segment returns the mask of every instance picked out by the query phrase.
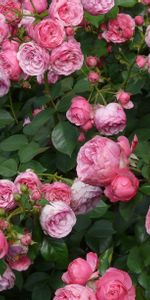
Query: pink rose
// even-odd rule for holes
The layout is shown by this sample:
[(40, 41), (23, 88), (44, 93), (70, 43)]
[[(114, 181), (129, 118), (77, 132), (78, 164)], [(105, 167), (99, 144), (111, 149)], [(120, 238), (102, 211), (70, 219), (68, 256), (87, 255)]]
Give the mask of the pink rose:
[(44, 49), (37, 45), (35, 42), (31, 41), (31, 42), (24, 43), (21, 45), (17, 54), (17, 58), (19, 62), (19, 64), (24, 73), (31, 76), (41, 75), (42, 74), (48, 69), (49, 65), (49, 53)]
[(130, 100), (131, 96), (131, 94), (122, 90), (121, 90), (117, 92), (116, 97), (118, 101), (122, 106), (122, 107), (126, 109), (130, 109), (134, 107), (134, 105), (132, 101)]
[(144, 23), (144, 17), (140, 15), (139, 15), (134, 18), (134, 19), (137, 26), (142, 26)]
[[(69, 109), (66, 114), (66, 116), (69, 121), (77, 126), (81, 126), (81, 127), (86, 125), (89, 121), (91, 121), (93, 113), (92, 107), (90, 104), (84, 97), (80, 96), (77, 96), (72, 99), (71, 105)], [(92, 122), (89, 123), (91, 123), (91, 127), (93, 126)]]
[(50, 202), (57, 201), (61, 201), (67, 204), (68, 205), (70, 205), (71, 199), (71, 189), (67, 184), (60, 182), (55, 182), (52, 184), (43, 184), (42, 189), (41, 187), (41, 192), (44, 198)]
[(61, 22), (59, 21), (48, 18), (46, 19), (45, 19), (35, 25), (34, 30), (33, 37), (39, 46), (44, 47), (42, 48), (50, 49), (50, 50), (55, 48), (62, 44), (63, 40), (64, 42), (65, 35), (65, 31), (63, 26)]
[(126, 115), (121, 105), (116, 103), (111, 103), (105, 106), (101, 105), (99, 105), (97, 106), (95, 111), (94, 118), (95, 125), (97, 129), (102, 133), (100, 134), (109, 135), (118, 134), (118, 133), (123, 131), (125, 129), (126, 125)]
[(9, 267), (8, 265), (4, 273), (2, 274), (4, 275), (0, 275), (0, 292), (6, 290), (8, 290), (14, 287), (15, 281), (15, 275)]
[(123, 202), (127, 202), (131, 200), (136, 194), (139, 186), (139, 181), (131, 171), (127, 169), (119, 169), (117, 172), (116, 176), (112, 181), (110, 185), (106, 186), (104, 193), (108, 197), (111, 202), (116, 202), (120, 201)]
[(128, 273), (118, 269), (114, 268), (109, 268), (105, 273), (97, 282), (97, 290), (96, 292), (97, 300), (104, 300), (102, 299), (109, 300), (135, 300), (135, 289), (133, 285), (132, 284), (131, 278), (129, 277)]
[(19, 242), (17, 243), (16, 243), (9, 245), (8, 255), (7, 255), (6, 259), (10, 267), (15, 270), (19, 271), (23, 271), (27, 270), (32, 263), (30, 259), (29, 259), (27, 255), (28, 249), (28, 247), (23, 245)]
[(12, 209), (16, 206), (16, 202), (14, 196), (15, 193), (18, 193), (18, 190), (14, 183), (9, 180), (5, 180), (4, 179), (0, 180), (0, 208), (4, 209), (4, 210), (8, 211)]
[[(23, 0), (22, 5), (23, 8), (27, 10), (28, 10), (33, 13), (36, 9), (36, 12), (41, 13), (47, 9), (48, 5), (47, 0), (32, 0), (32, 3), (31, 2), (31, 0)], [(33, 6), (32, 4), (33, 3)]]
[(26, 232), (21, 236), (20, 240), (22, 244), (22, 245), (26, 246), (31, 245), (32, 241), (32, 236), (30, 232)]
[(13, 269), (20, 272), (25, 271), (29, 268), (32, 263), (32, 262), (28, 256), (22, 256), (20, 257), (19, 257), (15, 260), (10, 260), (9, 262), (9, 266)]
[(51, 55), (51, 63), (52, 67), (57, 74), (59, 75), (63, 75), (67, 76), (78, 70), (80, 70), (83, 64), (84, 58), (82, 52), (81, 53), (80, 43), (74, 40), (70, 40), (67, 42), (63, 42), (63, 44), (58, 47), (57, 48), (52, 50)]
[(136, 59), (136, 63), (139, 68), (144, 68), (146, 64), (147, 61), (146, 56), (142, 55), (137, 55)]
[(77, 172), (79, 179), (85, 183), (96, 186), (104, 186), (109, 184), (116, 175), (116, 171), (119, 167), (122, 162), (122, 158), (120, 146), (112, 140), (105, 137), (96, 136), (87, 142), (81, 147), (77, 157)]
[(0, 13), (0, 44), (7, 38), (10, 32), (10, 29), (7, 23), (6, 23), (4, 15)]
[(131, 149), (129, 141), (125, 136), (119, 136), (117, 140), (117, 144), (120, 146), (121, 152), (123, 152), (127, 158), (129, 158), (131, 154)]
[(21, 4), (19, 0), (1, 0), (0, 7), (0, 13), (3, 14), (9, 23), (13, 23), (13, 25), (19, 21), (19, 14), (21, 14)]
[(52, 3), (50, 4), (49, 13), (52, 18), (60, 20), (62, 22), (64, 26), (76, 26), (80, 24), (83, 18), (83, 7), (80, 1), (81, 0), (73, 0), (75, 1), (67, 0), (52, 0)]
[[(62, 280), (67, 284), (79, 284), (84, 285), (91, 279), (95, 276), (98, 275), (98, 272), (95, 272), (96, 269), (98, 265), (98, 258), (96, 254), (91, 252), (87, 254), (87, 256), (86, 260), (81, 258), (78, 258), (74, 260), (69, 264), (67, 272), (65, 272), (62, 276)], [(95, 273), (95, 274), (93, 273), (94, 271)]]
[(41, 187), (41, 182), (37, 175), (31, 170), (29, 169), (27, 170), (16, 177), (15, 182), (14, 182), (16, 186), (20, 193), (21, 191), (21, 185), (25, 185), (29, 190), (29, 193), (32, 200), (39, 200), (41, 197), (40, 189)]
[(98, 59), (96, 58), (98, 57), (92, 56), (88, 56), (86, 59), (86, 63), (88, 67), (92, 67), (92, 68), (97, 66)]
[(3, 52), (5, 50), (11, 50), (13, 53), (13, 51), (17, 52), (19, 48), (20, 44), (19, 42), (12, 40), (11, 41), (7, 39), (3, 42), (2, 47)]
[(141, 0), (142, 3), (146, 5), (150, 5), (150, 0)]
[(13, 49), (6, 49), (0, 52), (0, 65), (5, 71), (8, 75), (8, 76), (11, 80), (18, 81), (20, 76), (22, 72), (21, 67), (20, 69), (19, 63), (17, 57), (17, 52), (12, 50)]
[(0, 67), (0, 97), (2, 97), (8, 93), (10, 88), (10, 81), (7, 74), (5, 73), (1, 66)]
[(116, 19), (110, 20), (108, 24), (108, 29), (102, 33), (102, 37), (108, 42), (118, 43), (122, 43), (132, 38), (134, 33), (135, 27), (135, 22), (133, 18), (129, 15), (127, 14), (121, 13), (117, 15)]
[(150, 235), (150, 206), (146, 215), (146, 218), (145, 225), (147, 233)]
[(8, 250), (8, 243), (6, 238), (1, 230), (0, 231), (0, 259), (1, 259), (7, 254)]
[(28, 33), (28, 27), (33, 24), (34, 20), (35, 22), (35, 17), (33, 17), (30, 11), (24, 9), (23, 12), (23, 16), (21, 20), (18, 25), (19, 29), (20, 27), (24, 27), (27, 31)]
[(148, 47), (150, 47), (150, 25), (149, 25), (146, 30), (145, 37), (145, 41)]
[(67, 236), (71, 231), (76, 222), (76, 218), (74, 213), (70, 207), (66, 204), (61, 201), (56, 201), (58, 202), (51, 202), (50, 205), (47, 205), (43, 208), (41, 212), (40, 219), (41, 226), (45, 234), (55, 238), (61, 238)]
[(81, 0), (82, 3), (85, 10), (87, 11), (92, 15), (96, 15), (105, 14), (111, 10), (114, 6), (115, 5), (114, 0)]
[(94, 208), (100, 200), (102, 195), (102, 189), (99, 187), (92, 186), (84, 183), (82, 182), (78, 179), (76, 179), (73, 184), (71, 188), (72, 192), (72, 196), (71, 207), (77, 216), (79, 214), (84, 214), (88, 212)]
[(87, 287), (81, 286), (83, 285), (75, 284), (71, 284), (59, 289), (55, 292), (55, 298), (54, 296), (53, 300), (96, 300), (95, 294), (94, 294), (93, 290)]
[(100, 78), (100, 74), (94, 71), (90, 71), (88, 75), (88, 81), (94, 84), (98, 82), (99, 82)]
[(48, 73), (48, 83), (50, 84), (54, 84), (59, 80), (60, 76), (57, 74), (56, 74), (51, 68)]

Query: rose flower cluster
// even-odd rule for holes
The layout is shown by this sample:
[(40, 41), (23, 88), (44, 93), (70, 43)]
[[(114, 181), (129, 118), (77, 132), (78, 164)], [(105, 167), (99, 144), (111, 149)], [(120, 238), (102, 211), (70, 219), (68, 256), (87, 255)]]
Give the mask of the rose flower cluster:
[(133, 285), (130, 277), (127, 272), (111, 267), (107, 269), (103, 276), (99, 276), (99, 272), (97, 271), (98, 267), (98, 258), (95, 253), (89, 252), (86, 257), (86, 260), (82, 258), (78, 258), (72, 261), (69, 265), (66, 273), (63, 274), (62, 279), (66, 285), (62, 288), (58, 289), (55, 294), (54, 300), (59, 300), (63, 299), (70, 300), (70, 299), (75, 300), (109, 300), (113, 299), (120, 300), (135, 300), (135, 289)]

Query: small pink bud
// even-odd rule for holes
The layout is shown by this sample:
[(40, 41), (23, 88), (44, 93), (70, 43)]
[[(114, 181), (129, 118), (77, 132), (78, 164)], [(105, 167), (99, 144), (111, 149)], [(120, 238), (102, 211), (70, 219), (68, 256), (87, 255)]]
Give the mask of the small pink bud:
[(131, 28), (125, 28), (123, 32), (123, 34), (124, 38), (129, 39), (133, 36), (133, 32)]
[(66, 31), (67, 36), (74, 36), (74, 32), (75, 34), (73, 27), (68, 27), (67, 26)]
[(99, 73), (98, 73), (94, 71), (90, 71), (88, 75), (88, 78), (89, 82), (93, 83), (93, 84), (97, 83), (100, 79), (100, 77)]
[(134, 20), (135, 20), (136, 25), (139, 26), (143, 25), (144, 21), (144, 20), (143, 16), (136, 16)]
[(146, 64), (147, 60), (145, 56), (143, 55), (138, 55), (136, 58), (136, 63), (139, 68), (144, 68)]
[(85, 140), (85, 136), (84, 132), (81, 132), (78, 138), (78, 142), (84, 142)]
[(108, 53), (111, 53), (112, 51), (112, 46), (111, 45), (107, 45), (107, 49)]
[(88, 67), (96, 67), (97, 63), (97, 58), (94, 56), (88, 56), (86, 59), (86, 63)]

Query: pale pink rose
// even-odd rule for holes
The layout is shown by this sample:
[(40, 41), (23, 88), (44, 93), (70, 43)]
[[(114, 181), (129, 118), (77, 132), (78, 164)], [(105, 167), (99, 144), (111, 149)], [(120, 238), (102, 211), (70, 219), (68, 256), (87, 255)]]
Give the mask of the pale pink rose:
[(81, 147), (77, 157), (77, 174), (80, 180), (90, 185), (99, 186), (108, 185), (112, 181), (116, 174), (116, 171), (119, 167), (122, 162), (122, 158), (120, 146), (112, 140), (105, 137), (96, 136), (87, 142)]
[(31, 41), (32, 42), (23, 43), (19, 48), (19, 50), (17, 54), (17, 58), (19, 62), (19, 64), (24, 73), (31, 76), (35, 76), (43, 74), (47, 69), (48, 69), (50, 60), (49, 53), (44, 49), (37, 45), (35, 42)]
[(80, 0), (73, 0), (75, 1), (69, 0), (52, 0), (52, 2), (49, 9), (49, 13), (52, 18), (60, 20), (64, 25), (65, 26), (76, 26), (80, 24), (83, 18), (83, 7)]
[(9, 36), (10, 30), (10, 29), (7, 23), (6, 23), (4, 15), (0, 13), (0, 44)]
[(116, 103), (111, 103), (105, 106), (101, 105), (99, 105), (97, 106), (95, 111), (94, 118), (95, 125), (97, 129), (102, 133), (100, 134), (108, 135), (106, 136), (117, 134), (125, 129), (126, 125), (126, 115), (121, 105)]
[(67, 204), (68, 205), (70, 205), (71, 199), (71, 189), (67, 184), (60, 182), (55, 182), (51, 184), (43, 184), (41, 189), (41, 193), (42, 193), (44, 199), (48, 200), (50, 202), (57, 201), (61, 201)]
[(52, 50), (51, 55), (51, 65), (55, 72), (59, 75), (63, 75), (67, 76), (78, 70), (80, 70), (83, 64), (84, 58), (80, 47), (80, 43), (74, 40), (70, 40), (67, 42), (63, 42), (63, 44), (58, 47), (57, 48)]
[(66, 116), (69, 121), (77, 126), (81, 126), (81, 127), (86, 125), (93, 117), (93, 110), (91, 105), (90, 104), (84, 97), (80, 96), (77, 96), (72, 99), (70, 108), (69, 109), (66, 114)]
[(8, 265), (4, 273), (2, 274), (4, 275), (0, 275), (0, 292), (6, 290), (8, 290), (14, 287), (15, 281), (15, 275), (9, 267)]
[(42, 47), (50, 50), (55, 48), (62, 44), (63, 40), (64, 42), (65, 35), (65, 31), (63, 26), (61, 22), (57, 20), (52, 20), (54, 19), (47, 18), (36, 24), (34, 28), (34, 38), (38, 45)]
[(150, 235), (150, 206), (146, 215), (145, 227), (148, 234)]
[(15, 193), (18, 193), (18, 189), (17, 188), (13, 182), (9, 180), (2, 179), (1, 181), (0, 179), (0, 208), (2, 208), (7, 211), (8, 211), (12, 209), (16, 206), (16, 202), (14, 196)]
[(122, 43), (132, 38), (134, 34), (135, 26), (135, 22), (133, 18), (129, 15), (127, 14), (121, 13), (117, 15), (116, 19), (113, 19), (109, 21), (108, 25), (108, 29), (102, 33), (102, 37), (108, 42), (118, 43)]
[(144, 17), (139, 15), (134, 18), (134, 19), (137, 26), (142, 26), (144, 23)]
[(96, 15), (105, 14), (111, 10), (114, 6), (115, 5), (114, 0), (81, 0), (82, 3), (85, 10), (87, 11), (92, 15)]
[(42, 107), (36, 108), (32, 111), (32, 115), (33, 117), (37, 116), (40, 112), (45, 111), (43, 110), (45, 109), (43, 105)]
[(45, 234), (55, 238), (62, 238), (68, 235), (71, 231), (76, 222), (76, 218), (74, 213), (70, 207), (68, 205), (61, 201), (55, 201), (57, 202), (52, 202), (44, 207), (41, 212), (40, 219), (41, 226)]
[(0, 97), (2, 97), (8, 93), (10, 88), (10, 81), (8, 77), (8, 76), (1, 67), (0, 65)]
[(86, 58), (86, 63), (88, 67), (93, 67), (91, 68), (96, 67), (98, 61), (97, 57), (93, 56), (89, 56), (87, 57)]
[(47, 74), (48, 79), (48, 83), (51, 84), (55, 84), (59, 79), (61, 77), (57, 74), (51, 69), (48, 71), (48, 76)]
[(128, 159), (130, 156), (132, 151), (131, 150), (130, 144), (128, 139), (126, 138), (128, 137), (123, 136), (119, 136), (117, 140), (117, 144), (120, 146), (121, 152), (125, 153), (125, 155)]
[(9, 79), (16, 81), (18, 81), (22, 72), (21, 67), (20, 69), (19, 63), (17, 57), (17, 52), (12, 50), (13, 49), (6, 49), (0, 52), (0, 66), (4, 69), (6, 74), (8, 74)]
[(136, 58), (136, 63), (139, 68), (144, 68), (146, 64), (147, 60), (146, 56), (142, 55), (138, 55)]
[(94, 84), (98, 82), (99, 82), (100, 78), (100, 74), (94, 71), (90, 71), (88, 75), (88, 81)]
[(109, 300), (135, 300), (135, 289), (132, 283), (132, 281), (130, 277), (127, 272), (114, 268), (109, 268), (105, 273), (97, 282), (97, 288), (96, 292), (97, 300), (104, 300), (102, 299)]
[(118, 101), (122, 106), (122, 107), (126, 109), (130, 109), (134, 107), (134, 105), (132, 101), (130, 100), (131, 98), (131, 94), (122, 90), (119, 90), (116, 95), (116, 97)]
[[(32, 3), (31, 2), (30, 0), (23, 0), (22, 3), (22, 7), (27, 10), (33, 13), (33, 12), (37, 11), (35, 12), (41, 13), (47, 9), (48, 5), (47, 0), (32, 0)], [(32, 4), (33, 3), (33, 6)]]
[(9, 245), (8, 253), (6, 259), (6, 260), (11, 268), (18, 271), (23, 271), (27, 270), (32, 263), (30, 259), (29, 259), (27, 255), (28, 249), (28, 247), (24, 245), (22, 245), (20, 241), (19, 242), (12, 244)]
[(29, 193), (32, 200), (39, 200), (41, 197), (41, 191), (40, 193), (41, 184), (42, 184), (39, 178), (38, 177), (32, 170), (29, 169), (24, 172), (20, 173), (16, 178), (14, 183), (19, 191), (20, 193), (21, 191), (21, 186), (24, 185), (29, 189)]
[(86, 260), (79, 257), (71, 262), (68, 267), (67, 272), (65, 272), (62, 276), (62, 280), (67, 284), (78, 284), (85, 285), (91, 278), (92, 280), (94, 276), (98, 275), (98, 272), (95, 272), (97, 267), (98, 267), (98, 259), (97, 254), (91, 252), (87, 254), (87, 258)]
[(150, 25), (149, 25), (146, 30), (145, 37), (145, 41), (148, 47), (150, 47)]
[(94, 208), (100, 200), (103, 192), (101, 188), (99, 187), (89, 185), (82, 182), (78, 179), (76, 179), (73, 184), (71, 188), (72, 192), (72, 196), (71, 207), (77, 216), (79, 214), (84, 214), (88, 212)]
[(21, 4), (19, 0), (1, 0), (0, 5), (0, 13), (3, 14), (9, 23), (14, 23), (12, 24), (19, 22), (19, 15), (21, 15)]
[(8, 243), (6, 238), (1, 230), (0, 231), (0, 259), (2, 259), (5, 255), (6, 257), (6, 255), (8, 251)]
[(53, 299), (54, 300), (96, 300), (96, 297), (92, 289), (83, 286), (78, 284), (71, 284), (57, 290), (56, 289), (55, 296)]
[(116, 176), (112, 181), (110, 185), (106, 186), (104, 193), (108, 197), (111, 202), (116, 202), (120, 201), (123, 202), (127, 202), (131, 200), (136, 194), (139, 186), (139, 181), (132, 172), (128, 169), (119, 169), (117, 172)]
[(31, 123), (30, 117), (26, 117), (23, 122), (23, 127)]
[[(21, 20), (18, 25), (19, 29), (20, 27), (24, 27), (26, 30), (28, 27), (28, 26), (32, 25), (35, 20), (35, 17), (32, 16), (31, 12), (27, 10), (24, 9), (23, 12), (23, 16)], [(29, 15), (31, 14), (31, 16)]]

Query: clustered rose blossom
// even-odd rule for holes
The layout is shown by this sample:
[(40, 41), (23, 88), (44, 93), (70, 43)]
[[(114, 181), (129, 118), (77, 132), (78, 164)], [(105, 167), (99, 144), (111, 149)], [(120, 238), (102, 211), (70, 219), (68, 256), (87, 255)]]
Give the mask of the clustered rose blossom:
[(12, 181), (3, 179), (1, 180), (0, 181), (0, 208), (5, 209), (3, 210), (8, 211), (14, 208), (17, 204), (15, 200), (15, 194), (19, 192), (18, 191), (17, 187)]
[[(99, 276), (99, 272), (97, 271), (98, 265), (98, 258), (95, 253), (89, 252), (86, 257), (86, 260), (82, 258), (78, 258), (74, 260), (69, 264), (67, 272), (63, 273), (62, 280), (67, 284), (62, 288), (58, 289), (55, 293), (53, 300), (59, 300), (63, 299), (70, 300), (70, 299), (75, 300), (128, 300), (135, 300), (136, 295), (134, 286), (130, 277), (127, 272), (121, 270), (116, 268), (111, 267), (107, 269), (103, 276)], [(89, 284), (91, 280), (92, 284)], [(93, 288), (89, 288), (90, 285)]]

